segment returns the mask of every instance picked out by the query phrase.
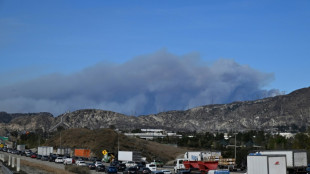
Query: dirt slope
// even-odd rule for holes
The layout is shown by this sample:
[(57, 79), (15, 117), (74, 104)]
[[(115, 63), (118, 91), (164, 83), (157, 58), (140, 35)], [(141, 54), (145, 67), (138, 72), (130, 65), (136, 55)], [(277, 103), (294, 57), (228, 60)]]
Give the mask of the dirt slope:
[(159, 159), (165, 162), (175, 159), (179, 154), (184, 154), (186, 150), (181, 148), (173, 147), (175, 146), (166, 145), (154, 142), (126, 136), (111, 129), (100, 129), (92, 130), (81, 128), (76, 128), (74, 129), (70, 129), (55, 133), (55, 135), (47, 141), (45, 145), (53, 146), (54, 148), (60, 146), (60, 142), (62, 147), (79, 148), (87, 148), (92, 150), (93, 155), (98, 157), (102, 157), (101, 150), (106, 150), (109, 152), (114, 152), (116, 155), (118, 148), (118, 141), (119, 143), (119, 151), (140, 151), (145, 158), (146, 156), (148, 161), (152, 161), (155, 158)]

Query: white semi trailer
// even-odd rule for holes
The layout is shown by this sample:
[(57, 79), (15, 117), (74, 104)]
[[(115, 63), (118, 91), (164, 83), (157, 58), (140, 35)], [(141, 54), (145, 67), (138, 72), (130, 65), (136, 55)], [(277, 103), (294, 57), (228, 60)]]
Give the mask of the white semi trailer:
[(25, 145), (17, 145), (17, 150), (20, 151), (25, 151)]
[(287, 172), (286, 160), (286, 156), (284, 155), (248, 155), (247, 158), (247, 174), (286, 174)]
[(307, 164), (307, 153), (306, 151), (290, 150), (271, 150), (269, 151), (259, 151), (258, 153), (262, 154), (263, 155), (285, 155), (286, 157), (286, 161), (287, 169), (289, 174), (298, 173), (304, 173), (306, 172)]
[(52, 152), (53, 154), (53, 147), (44, 146), (40, 146), (39, 148), (38, 146), (38, 155), (47, 156), (49, 156)]
[(139, 162), (141, 161), (141, 154), (139, 152), (133, 151), (118, 151), (118, 160), (121, 161), (126, 162), (130, 161)]

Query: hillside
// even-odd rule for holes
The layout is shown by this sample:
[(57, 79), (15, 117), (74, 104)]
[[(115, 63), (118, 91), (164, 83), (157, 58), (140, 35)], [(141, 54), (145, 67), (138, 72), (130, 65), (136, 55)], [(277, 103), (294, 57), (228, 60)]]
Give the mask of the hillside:
[(228, 104), (207, 105), (194, 108), (184, 111), (169, 111), (156, 114), (134, 117), (110, 111), (90, 109), (80, 110), (68, 113), (65, 113), (55, 117), (48, 113), (43, 113), (23, 115), (13, 114), (0, 113), (6, 117), (0, 120), (0, 125), (2, 129), (24, 131), (22, 130), (33, 131), (38, 129), (55, 131), (58, 125), (67, 128), (86, 128), (93, 129), (114, 127), (123, 130), (129, 130), (143, 128), (160, 128), (173, 131), (196, 131), (200, 132), (211, 131), (227, 131), (236, 130), (240, 131), (253, 130), (267, 130), (271, 131), (277, 128), (284, 130), (295, 129), (304, 129), (310, 125), (310, 88), (303, 88), (286, 95), (267, 98), (253, 101), (235, 102)]
[(46, 142), (45, 145), (57, 147), (60, 147), (60, 143), (62, 147), (81, 148), (89, 148), (94, 153), (93, 155), (98, 157), (102, 157), (101, 150), (107, 150), (108, 152), (112, 152), (116, 153), (118, 149), (118, 139), (119, 141), (119, 151), (140, 151), (145, 158), (146, 156), (148, 161), (153, 160), (155, 157), (162, 160), (166, 162), (174, 159), (180, 154), (184, 154), (186, 150), (167, 145), (160, 144), (155, 142), (149, 141), (144, 140), (136, 138), (128, 137), (111, 129), (101, 129), (91, 130), (83, 128), (76, 128), (74, 129), (70, 129), (55, 133), (55, 135)]

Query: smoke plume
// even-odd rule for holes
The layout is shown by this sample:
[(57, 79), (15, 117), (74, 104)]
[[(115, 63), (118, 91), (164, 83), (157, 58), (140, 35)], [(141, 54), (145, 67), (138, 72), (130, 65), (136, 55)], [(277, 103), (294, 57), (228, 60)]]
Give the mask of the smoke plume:
[(102, 62), (76, 73), (68, 75), (58, 74), (53, 74), (13, 85), (0, 88), (0, 110), (8, 112), (50, 112), (57, 115), (69, 110), (86, 109), (84, 108), (109, 110), (130, 115), (138, 115), (156, 113), (171, 110), (182, 110), (202, 105), (228, 103), (228, 102), (250, 100), (271, 96), (279, 94), (279, 90), (262, 90), (262, 88), (271, 82), (274, 78), (273, 73), (264, 73), (254, 69), (246, 65), (241, 65), (230, 59), (219, 59), (211, 64), (203, 61), (198, 54), (192, 54), (181, 56), (174, 55), (164, 50), (152, 54), (136, 57), (125, 63), (110, 63)]

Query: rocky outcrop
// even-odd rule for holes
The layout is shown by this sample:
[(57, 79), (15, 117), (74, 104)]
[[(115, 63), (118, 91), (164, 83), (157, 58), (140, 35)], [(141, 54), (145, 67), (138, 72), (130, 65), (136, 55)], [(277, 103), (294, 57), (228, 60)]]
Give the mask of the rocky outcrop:
[(293, 92), (287, 95), (278, 96), (254, 101), (236, 102), (228, 104), (210, 105), (202, 106), (183, 111), (169, 111), (156, 114), (141, 116), (127, 116), (116, 112), (91, 109), (79, 110), (54, 117), (48, 113), (26, 114), (14, 114), (0, 113), (6, 117), (0, 120), (4, 128), (19, 130), (34, 130), (39, 128), (45, 131), (49, 130), (61, 122), (65, 128), (87, 128), (92, 129), (114, 127), (122, 130), (126, 130), (144, 128), (161, 128), (174, 131), (196, 131), (200, 132), (211, 131), (217, 131), (221, 130), (225, 131), (268, 130), (272, 130), (276, 128), (281, 128), (288, 129), (292, 128), (296, 129), (306, 127), (310, 125), (310, 88), (304, 88)]

